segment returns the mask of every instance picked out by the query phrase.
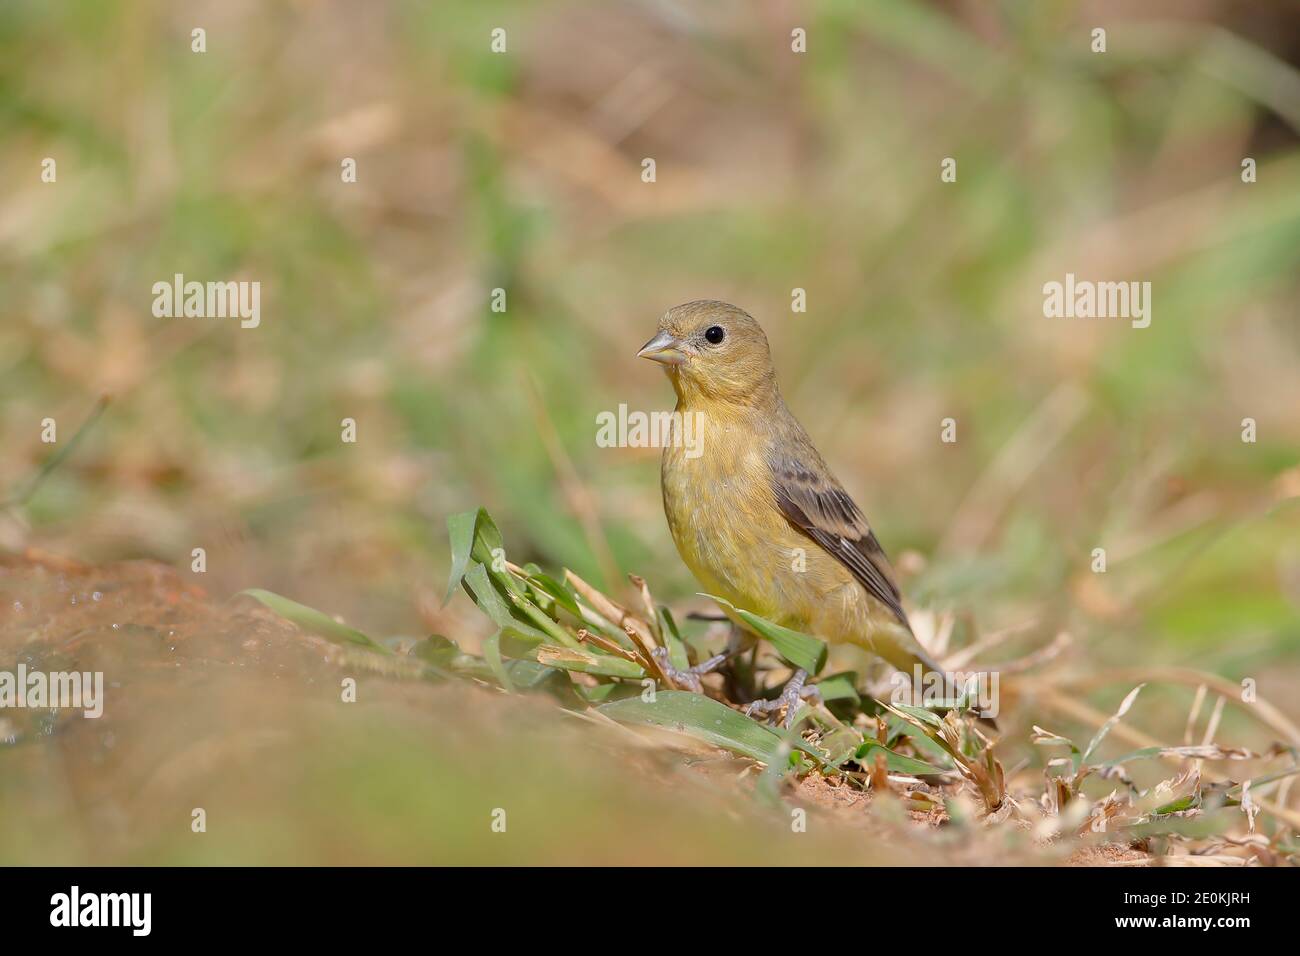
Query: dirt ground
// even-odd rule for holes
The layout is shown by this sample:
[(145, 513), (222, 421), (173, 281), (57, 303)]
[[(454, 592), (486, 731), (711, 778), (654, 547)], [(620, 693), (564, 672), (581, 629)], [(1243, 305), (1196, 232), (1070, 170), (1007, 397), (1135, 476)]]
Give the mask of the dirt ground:
[[(32, 552), (0, 560), (0, 654), (8, 667), (104, 673), (104, 715), (94, 720), (70, 710), (8, 710), (0, 719), (0, 812), (4, 863), (883, 863), (1065, 863), (1089, 865), (1146, 865), (1151, 856), (1132, 845), (1042, 838), (1015, 821), (954, 823), (941, 808), (918, 809), (903, 787), (879, 795), (813, 773), (783, 785), (779, 798), (765, 800), (758, 788), (761, 766), (674, 734), (647, 735), (594, 716), (566, 713), (545, 696), (517, 697), (469, 682), (414, 679), (402, 657), (387, 662), (304, 633), (246, 596), (218, 603), (172, 568), (148, 561), (91, 566)], [(344, 701), (346, 678), (356, 679), (356, 703)]]

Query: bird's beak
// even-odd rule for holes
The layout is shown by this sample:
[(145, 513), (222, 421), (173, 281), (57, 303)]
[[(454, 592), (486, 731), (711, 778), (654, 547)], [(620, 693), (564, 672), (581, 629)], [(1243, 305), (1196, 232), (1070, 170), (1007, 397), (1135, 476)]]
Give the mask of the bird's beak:
[(637, 356), (667, 365), (679, 365), (685, 362), (684, 343), (666, 331), (661, 331), (641, 348)]

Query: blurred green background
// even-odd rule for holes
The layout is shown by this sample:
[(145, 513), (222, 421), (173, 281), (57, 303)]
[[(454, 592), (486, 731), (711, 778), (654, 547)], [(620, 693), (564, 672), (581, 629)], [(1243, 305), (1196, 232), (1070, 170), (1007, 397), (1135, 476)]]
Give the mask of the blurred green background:
[[(29, 500), (0, 511), (0, 549), (40, 548), (92, 561), (146, 557), (172, 564), (218, 598), (253, 585), (286, 593), (376, 633), (477, 635), (490, 629), (464, 598), (441, 609), (446, 515), (484, 504), (502, 528), (512, 560), (568, 567), (619, 594), (626, 570), (646, 575), (659, 598), (701, 608), (661, 516), (657, 450), (596, 447), (599, 411), (672, 407), (668, 382), (635, 354), (666, 307), (692, 298), (725, 298), (751, 311), (768, 330), (785, 395), (904, 572), (915, 605), (956, 612), (972, 635), (1030, 623), (1030, 647), (1068, 629), (1079, 665), (1175, 663), (1259, 681), (1261, 694), (1288, 699), (1300, 682), (1300, 85), (1300, 3), (1195, 2), (752, 2), (68, 2), (4, 0), (0, 15), (0, 496), (18, 491), (49, 455), (39, 423), (53, 416), (65, 442), (105, 392), (114, 402)], [(1043, 318), (1042, 285), (1065, 277), (1153, 283), (1152, 324)], [(180, 272), (188, 279), (261, 281), (262, 323), (153, 317), (151, 286)], [(188, 572), (193, 547), (207, 548), (207, 575)], [(1107, 548), (1107, 574), (1089, 572), (1094, 547)], [(939, 182), (944, 157), (958, 160), (957, 183)], [(341, 419), (357, 420), (358, 442), (340, 442)], [(57, 183), (40, 181), (42, 158), (57, 159)], [(191, 53), (192, 28), (206, 29), (207, 53)], [(939, 441), (945, 417), (957, 419), (957, 443)], [(1258, 182), (1242, 183), (1242, 158), (1257, 160)], [(1091, 52), (1093, 28), (1107, 29), (1107, 53)], [(808, 53), (791, 52), (793, 28), (806, 29)], [(357, 182), (341, 182), (342, 158), (356, 158)], [(507, 53), (490, 51), (493, 28), (506, 29)], [(807, 313), (791, 312), (793, 288), (807, 290)], [(1242, 443), (1244, 417), (1258, 421), (1258, 442)], [(657, 182), (641, 181), (643, 158), (656, 160)], [(488, 307), (496, 287), (507, 290), (504, 314)]]

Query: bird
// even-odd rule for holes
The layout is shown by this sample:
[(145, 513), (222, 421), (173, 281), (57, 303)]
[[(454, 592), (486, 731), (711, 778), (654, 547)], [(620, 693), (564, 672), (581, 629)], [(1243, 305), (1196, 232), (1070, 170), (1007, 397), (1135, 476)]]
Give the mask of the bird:
[[(694, 416), (698, 448), (679, 441), (665, 441), (661, 464), (662, 497), (669, 530), (681, 558), (705, 590), (735, 606), (722, 608), (741, 634), (749, 629), (735, 609), (743, 609), (773, 622), (835, 644), (848, 643), (862, 647), (910, 676), (918, 664), (927, 672), (940, 670), (913, 634), (893, 568), (866, 518), (835, 476), (781, 395), (766, 334), (756, 320), (742, 308), (717, 300), (697, 300), (670, 308), (660, 317), (656, 333), (636, 354), (663, 366), (677, 397), (675, 416)], [(791, 726), (801, 698), (817, 696), (800, 668), (775, 700), (750, 703), (747, 713), (785, 712), (785, 726)], [(702, 666), (714, 667), (724, 656), (718, 655)], [(698, 672), (686, 676), (698, 685)]]

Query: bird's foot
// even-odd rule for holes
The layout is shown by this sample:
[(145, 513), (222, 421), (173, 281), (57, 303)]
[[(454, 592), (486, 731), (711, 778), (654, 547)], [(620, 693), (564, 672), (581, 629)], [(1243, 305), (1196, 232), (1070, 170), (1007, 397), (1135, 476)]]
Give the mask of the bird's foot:
[(748, 717), (757, 714), (764, 715), (779, 711), (784, 708), (785, 714), (782, 726), (789, 730), (794, 724), (801, 700), (815, 700), (818, 704), (822, 703), (820, 692), (815, 685), (806, 685), (808, 674), (804, 669), (798, 669), (784, 687), (778, 697), (772, 700), (761, 699), (752, 702), (745, 707), (744, 712)]
[(685, 669), (678, 669), (671, 664), (667, 648), (657, 647), (651, 651), (653, 657), (665, 675), (674, 683), (698, 693), (703, 693), (701, 677), (713, 671), (727, 659), (727, 654), (718, 654), (701, 663)]

